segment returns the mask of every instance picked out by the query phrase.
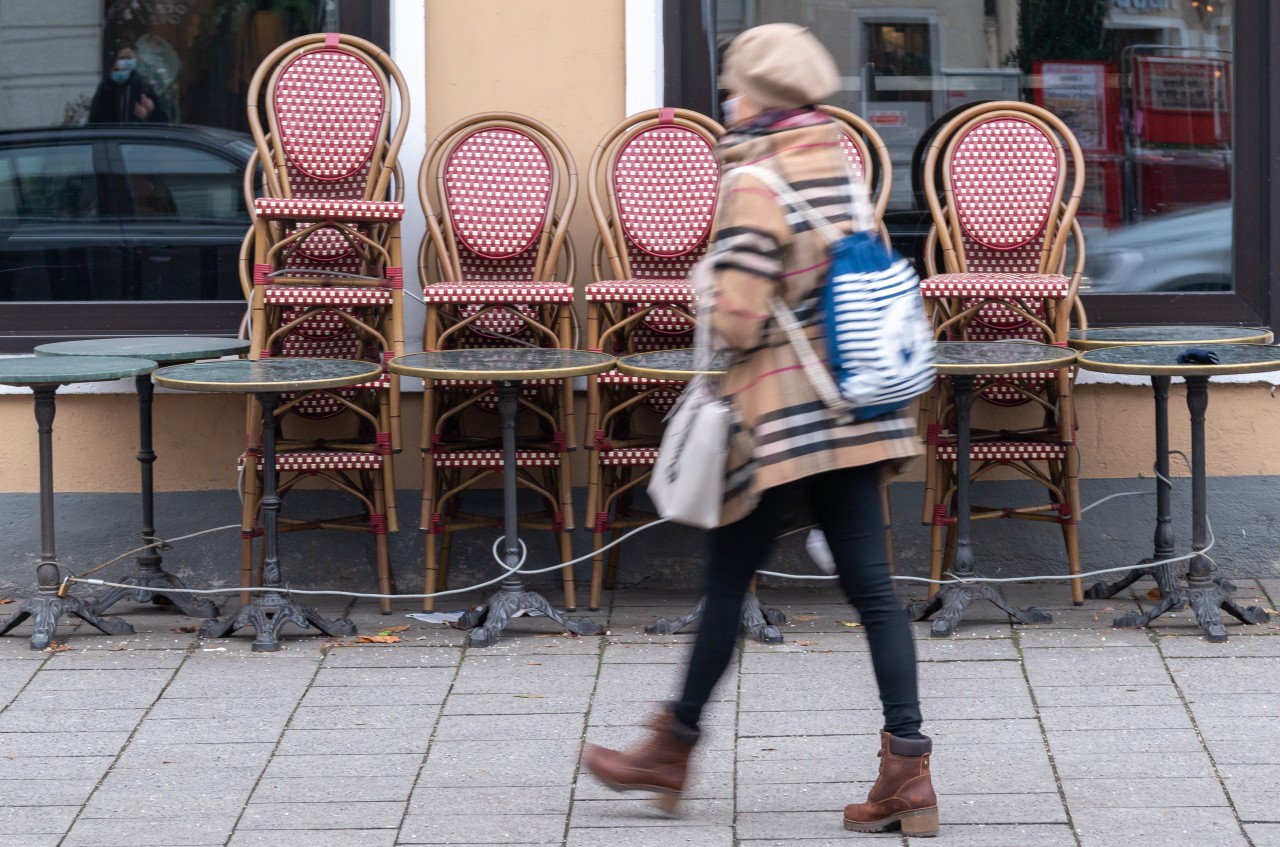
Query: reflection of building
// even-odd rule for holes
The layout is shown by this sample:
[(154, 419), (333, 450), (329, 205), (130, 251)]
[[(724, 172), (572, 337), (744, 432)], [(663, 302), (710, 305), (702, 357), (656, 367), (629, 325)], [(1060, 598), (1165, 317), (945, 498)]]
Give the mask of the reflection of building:
[(86, 112), (89, 98), (102, 78), (102, 38), (100, 5), (90, 2), (60, 3), (56, 15), (51, 15), (44, 3), (0, 1), (0, 113), (3, 117), (3, 128), (45, 127), (63, 124), (71, 111), (72, 122), (78, 103)]

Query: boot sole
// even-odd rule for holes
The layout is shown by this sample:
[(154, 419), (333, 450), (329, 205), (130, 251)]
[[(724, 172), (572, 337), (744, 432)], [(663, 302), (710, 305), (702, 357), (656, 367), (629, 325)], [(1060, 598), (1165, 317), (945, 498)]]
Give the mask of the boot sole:
[(844, 828), (849, 831), (870, 833), (881, 832), (900, 828), (904, 835), (920, 837), (932, 837), (937, 835), (939, 830), (939, 820), (937, 807), (927, 809), (917, 810), (892, 815), (880, 820), (869, 822), (854, 821), (844, 818)]
[(663, 787), (643, 784), (626, 784), (616, 783), (602, 779), (596, 775), (601, 782), (613, 791), (620, 793), (630, 791), (645, 791), (654, 793), (659, 796), (654, 797), (652, 801), (655, 807), (667, 814), (675, 816), (679, 814), (679, 805), (682, 799), (682, 792)]

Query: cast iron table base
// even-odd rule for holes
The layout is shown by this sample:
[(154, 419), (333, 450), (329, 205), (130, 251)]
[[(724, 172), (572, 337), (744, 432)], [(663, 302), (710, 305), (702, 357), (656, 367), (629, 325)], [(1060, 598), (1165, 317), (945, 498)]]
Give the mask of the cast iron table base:
[[(775, 608), (763, 607), (754, 593), (748, 593), (744, 600), (741, 616), (741, 630), (761, 643), (772, 644), (782, 643), (784, 638), (779, 628), (786, 624), (786, 616), (782, 611)], [(655, 635), (668, 635), (681, 632), (684, 628), (701, 617), (705, 611), (706, 600), (704, 596), (689, 613), (673, 621), (663, 618), (645, 627), (646, 634)]]
[[(968, 606), (976, 599), (988, 600), (1020, 623), (1039, 623), (1052, 621), (1052, 616), (1033, 607), (1019, 610), (1007, 602), (999, 590), (988, 583), (951, 582), (941, 586), (935, 595), (927, 602), (907, 605), (907, 613), (912, 620), (923, 621), (936, 614), (929, 634), (935, 638), (949, 637), (954, 633)], [(970, 538), (969, 468), (970, 464), (970, 423), (975, 381), (974, 375), (952, 374), (957, 424), (956, 489), (955, 495), (956, 543), (953, 562), (949, 573), (957, 577), (972, 577), (975, 573), (975, 561)]]

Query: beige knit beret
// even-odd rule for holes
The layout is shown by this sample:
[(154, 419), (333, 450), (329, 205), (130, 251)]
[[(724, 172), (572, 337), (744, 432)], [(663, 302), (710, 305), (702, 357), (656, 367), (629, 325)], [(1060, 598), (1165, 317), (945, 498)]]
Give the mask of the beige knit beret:
[(807, 28), (788, 23), (772, 23), (745, 30), (733, 40), (725, 52), (720, 82), (722, 88), (743, 94), (762, 108), (791, 108), (823, 102), (839, 89), (839, 74), (835, 61), (829, 52)]

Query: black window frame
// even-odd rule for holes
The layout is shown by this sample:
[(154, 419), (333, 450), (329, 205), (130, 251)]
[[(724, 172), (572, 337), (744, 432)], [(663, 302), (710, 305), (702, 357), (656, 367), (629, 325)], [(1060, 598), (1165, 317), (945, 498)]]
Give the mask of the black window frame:
[[(1234, 5), (1233, 182), (1233, 290), (1229, 292), (1082, 295), (1090, 324), (1211, 324), (1280, 326), (1280, 250), (1272, 235), (1280, 224), (1280, 78), (1280, 10), (1269, 0), (1238, 0)], [(715, 0), (698, 3), (664, 0), (664, 99), (667, 106), (690, 108), (710, 115), (716, 114)]]
[[(95, 338), (157, 335), (232, 337), (236, 335), (247, 308), (243, 300), (229, 301), (33, 301), (0, 303), (0, 354), (29, 353), (35, 346), (55, 341)], [(339, 27), (342, 32), (363, 38), (390, 52), (390, 0), (340, 0), (338, 8)]]

